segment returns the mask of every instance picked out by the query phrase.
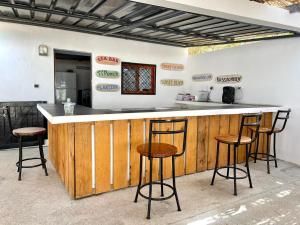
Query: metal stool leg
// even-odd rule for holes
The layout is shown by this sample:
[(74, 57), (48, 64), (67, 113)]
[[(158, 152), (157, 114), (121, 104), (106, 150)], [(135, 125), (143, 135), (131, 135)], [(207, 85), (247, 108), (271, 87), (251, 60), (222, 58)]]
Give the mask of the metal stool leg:
[(274, 158), (275, 164), (275, 168), (279, 167), (278, 166), (277, 164), (276, 149), (276, 133), (274, 133), (273, 144)]
[(248, 145), (246, 145), (246, 162), (247, 174), (249, 181), (250, 188), (253, 188), (251, 178), (249, 166), (249, 162), (248, 162), (250, 154), (250, 152), (248, 150)]
[(160, 158), (160, 174), (161, 188), (161, 195), (163, 198), (164, 194), (163, 181), (163, 158)]
[(137, 188), (136, 194), (134, 202), (137, 202), (140, 188), (141, 184), (142, 176), (142, 169), (143, 157), (144, 156), (140, 155), (140, 161), (139, 176), (139, 182)]
[(175, 158), (176, 157), (172, 156), (172, 171), (173, 187), (175, 196), (177, 205), (178, 211), (181, 211), (181, 207), (180, 206), (177, 192), (175, 178)]
[(152, 170), (153, 158), (148, 159), (150, 160), (150, 174), (149, 189), (149, 193), (148, 206), (147, 219), (150, 219), (151, 207), (152, 190)]
[(270, 162), (269, 164), (270, 159), (269, 161), (270, 149), (269, 143), (270, 141), (270, 136), (271, 135), (267, 134), (267, 171), (269, 175), (270, 173), (270, 164), (269, 166)]
[(42, 136), (40, 136), (38, 137), (39, 145), (39, 150), (41, 159), (42, 167), (44, 168), (45, 174), (47, 177), (48, 175), (47, 169), (46, 165), (44, 155), (42, 143)]
[(229, 175), (230, 167), (229, 169), (230, 165), (230, 156), (231, 152), (230, 154), (231, 148), (230, 150), (230, 146), (228, 143), (228, 153), (227, 157), (228, 155), (227, 160), (227, 175), (226, 179), (228, 179)]
[(19, 175), (18, 179), (19, 181), (21, 180), (22, 172), (22, 137), (19, 137), (19, 162), (18, 166), (19, 164), (18, 169)]
[(237, 188), (236, 179), (237, 181), (236, 176), (236, 172), (237, 168), (236, 170), (237, 158), (237, 147), (238, 146), (234, 145), (234, 194), (236, 197), (237, 193)]
[(216, 159), (215, 167), (213, 177), (211, 183), (212, 186), (214, 184), (215, 176), (217, 171), (219, 160), (219, 148), (220, 144), (221, 143), (217, 142), (217, 146)]
[[(249, 156), (252, 152), (252, 143), (251, 141), (249, 151)], [(251, 133), (251, 139), (253, 139), (254, 132), (252, 130), (250, 131)]]
[(256, 163), (258, 151), (259, 145), (260, 134), (258, 134), (257, 138), (256, 147), (255, 154), (254, 163)]

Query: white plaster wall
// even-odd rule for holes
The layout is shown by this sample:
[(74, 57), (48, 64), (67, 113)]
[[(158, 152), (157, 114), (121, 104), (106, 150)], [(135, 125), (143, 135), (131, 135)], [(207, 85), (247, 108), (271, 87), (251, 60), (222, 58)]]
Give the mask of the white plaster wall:
[[(187, 79), (185, 72), (173, 72), (161, 70), (159, 67), (160, 63), (165, 62), (181, 63), (185, 64), (187, 60), (187, 51), (186, 49), (153, 44), (86, 34), (24, 25), (0, 22), (0, 74), (1, 78), (0, 87), (0, 101), (16, 101), (45, 100), (49, 102), (54, 102), (54, 62), (53, 49), (59, 49), (91, 53), (92, 55), (92, 100), (94, 108), (144, 107), (171, 104), (174, 100), (177, 93), (183, 91), (184, 87), (162, 87), (159, 82), (163, 78), (182, 79)], [(100, 93), (95, 91), (95, 85), (100, 82), (120, 84), (121, 80), (98, 79), (95, 75), (97, 69), (108, 69), (121, 70), (121, 65), (115, 66), (100, 65), (95, 62), (95, 57), (98, 55), (116, 56), (122, 61), (151, 64), (156, 64), (157, 68), (156, 95), (152, 96), (138, 95), (123, 95), (119, 92), (111, 93)], [(38, 45), (43, 44), (49, 46), (50, 54), (46, 57), (42, 57), (38, 55)], [(40, 88), (36, 89), (32, 88), (34, 83), (40, 84)]]
[[(243, 79), (240, 85), (243, 89), (244, 97), (241, 102), (248, 103), (275, 104), (291, 107), (292, 111), (290, 120), (288, 122), (286, 130), (278, 136), (278, 154), (279, 158), (295, 163), (300, 164), (300, 148), (299, 144), (300, 136), (299, 128), (300, 120), (300, 96), (299, 92), (300, 88), (300, 38), (291, 39), (268, 41), (252, 44), (201, 55), (197, 56), (189, 57), (188, 66), (190, 75), (197, 73), (213, 73), (213, 75), (236, 73), (243, 75)], [(213, 100), (221, 101), (221, 86), (213, 82), (200, 83), (190, 82), (188, 89), (196, 91), (202, 86), (214, 85), (216, 90), (213, 96)]]

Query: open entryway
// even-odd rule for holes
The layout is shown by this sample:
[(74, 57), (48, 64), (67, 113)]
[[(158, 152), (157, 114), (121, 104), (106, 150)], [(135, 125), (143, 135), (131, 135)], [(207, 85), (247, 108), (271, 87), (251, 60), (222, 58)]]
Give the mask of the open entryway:
[(57, 104), (65, 102), (69, 97), (73, 103), (74, 102), (79, 105), (87, 106), (88, 107), (92, 107), (91, 100), (91, 54), (87, 53), (69, 51), (61, 50), (54, 50), (54, 88), (55, 103)]

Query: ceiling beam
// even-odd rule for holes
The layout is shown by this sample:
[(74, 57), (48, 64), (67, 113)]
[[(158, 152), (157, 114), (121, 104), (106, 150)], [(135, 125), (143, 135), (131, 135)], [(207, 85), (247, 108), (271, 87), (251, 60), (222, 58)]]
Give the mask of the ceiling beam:
[[(46, 17), (46, 21), (50, 21), (49, 20), (52, 14), (51, 11), (55, 8), (57, 1), (58, 0), (52, 0), (50, 5), (49, 10)], [(32, 10), (33, 12), (35, 7), (31, 7), (33, 8)]]
[[(236, 40), (229, 43), (229, 44), (240, 43), (255, 42), (260, 41), (271, 40), (282, 39), (300, 37), (300, 34), (295, 34), (293, 35), (279, 36), (271, 37), (255, 38), (243, 40)], [(211, 44), (206, 44), (202, 45), (191, 45), (188, 47), (196, 47), (211, 46)], [(217, 43), (215, 44), (212, 45), (219, 45), (228, 44), (226, 43)]]
[(288, 6), (287, 5), (287, 9), (291, 12), (289, 13), (293, 13), (300, 12), (300, 3), (298, 3)]
[[(69, 10), (68, 13), (69, 14), (73, 14), (76, 9), (81, 1), (82, 0), (76, 0), (72, 5)], [(63, 23), (68, 17), (66, 16), (63, 18), (62, 19), (59, 23)]]
[[(101, 1), (90, 9), (85, 15), (85, 16), (89, 16), (90, 15), (103, 5), (107, 0), (103, 0)], [(83, 20), (81, 19), (80, 19), (73, 24), (71, 24), (75, 26), (76, 25), (81, 21)], [(72, 15), (74, 11), (77, 7), (77, 5), (71, 13)], [(79, 1), (78, 3), (79, 5), (80, 0)]]
[(11, 8), (13, 12), (16, 17), (19, 17), (19, 13), (18, 12), (16, 8), (15, 10), (14, 4), (15, 6), (15, 1), (13, 0), (9, 0), (9, 3), (12, 5)]
[[(165, 15), (159, 16), (156, 17), (151, 19), (147, 19), (147, 17), (142, 19), (141, 21), (135, 22), (127, 26), (117, 27), (119, 28), (113, 29), (103, 34), (106, 35), (122, 32), (128, 30), (146, 25), (152, 23), (158, 22), (158, 21), (167, 19), (183, 14), (183, 12), (175, 11), (174, 13), (174, 11)], [(150, 15), (148, 18), (154, 17), (156, 15)], [(161, 12), (160, 12), (157, 14), (161, 14)]]
[[(24, 24), (37, 26), (44, 27), (48, 27), (58, 29), (73, 31), (77, 32), (81, 32), (90, 34), (103, 35), (103, 32), (98, 30), (99, 29), (90, 29), (92, 28), (87, 29), (82, 27), (75, 26), (56, 23), (40, 21), (34, 20), (34, 21), (26, 19), (20, 18), (5, 17), (0, 17), (0, 21), (7, 22)], [(172, 46), (183, 47), (187, 47), (188, 43), (174, 41), (170, 41), (164, 40), (157, 38), (151, 38), (125, 34), (113, 34), (108, 36), (111, 36), (109, 37), (121, 38), (131, 40), (141, 41), (146, 42), (159, 44)]]

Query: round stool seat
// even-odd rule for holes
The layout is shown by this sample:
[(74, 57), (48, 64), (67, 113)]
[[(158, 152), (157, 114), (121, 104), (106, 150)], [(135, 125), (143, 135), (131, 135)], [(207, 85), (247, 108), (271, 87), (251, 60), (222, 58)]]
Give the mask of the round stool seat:
[[(238, 136), (236, 135), (224, 135), (222, 136), (216, 136), (215, 139), (220, 142), (227, 144), (234, 144), (238, 143)], [(247, 144), (251, 143), (251, 138), (246, 136), (241, 136), (240, 144)]]
[(22, 128), (14, 129), (13, 131), (13, 135), (20, 137), (27, 136), (36, 136), (41, 135), (45, 133), (46, 133), (46, 129), (45, 128), (37, 127), (25, 127), (27, 128)]
[[(264, 127), (260, 127), (258, 132), (261, 133), (271, 133), (272, 129), (273, 128)], [(274, 128), (274, 132), (273, 130), (274, 133), (279, 133), (280, 131), (280, 129), (278, 128)], [(250, 130), (255, 132), (256, 130), (256, 128), (250, 127), (249, 128)]]
[[(176, 155), (177, 151), (178, 151), (176, 146), (164, 143), (152, 143), (151, 148), (151, 157), (156, 158), (161, 158), (168, 157)], [(144, 143), (146, 144), (139, 145), (137, 148), (137, 152), (144, 156), (148, 156), (149, 152), (149, 143)]]

